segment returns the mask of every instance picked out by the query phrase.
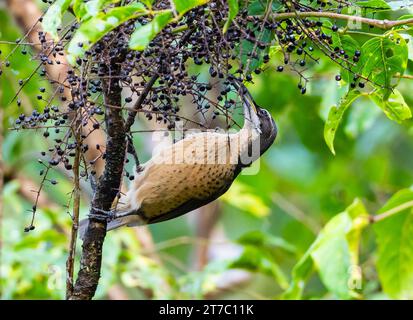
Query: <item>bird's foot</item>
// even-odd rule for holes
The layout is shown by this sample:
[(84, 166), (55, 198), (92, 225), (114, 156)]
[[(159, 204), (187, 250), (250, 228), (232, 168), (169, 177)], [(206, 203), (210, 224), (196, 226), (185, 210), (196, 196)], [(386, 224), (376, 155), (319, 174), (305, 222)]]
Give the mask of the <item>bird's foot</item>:
[(94, 213), (89, 213), (88, 217), (94, 219), (101, 221), (106, 221), (106, 222), (114, 220), (116, 217), (116, 213), (113, 211), (107, 211), (102, 209), (96, 208), (92, 208), (92, 212)]

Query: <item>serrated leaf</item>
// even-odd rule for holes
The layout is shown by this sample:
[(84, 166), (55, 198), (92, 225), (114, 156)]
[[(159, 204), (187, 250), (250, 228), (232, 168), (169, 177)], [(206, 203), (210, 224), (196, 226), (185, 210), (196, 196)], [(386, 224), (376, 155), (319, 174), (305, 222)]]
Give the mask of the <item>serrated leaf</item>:
[(229, 9), (228, 17), (223, 29), (223, 32), (226, 33), (232, 21), (236, 16), (238, 13), (239, 9), (239, 5), (238, 0), (227, 0)]
[(406, 103), (401, 93), (395, 88), (387, 99), (382, 98), (384, 95), (379, 91), (374, 93), (369, 96), (373, 102), (381, 108), (389, 119), (393, 120), (400, 123), (404, 120), (409, 119), (413, 116), (409, 107)]
[(121, 0), (91, 0), (87, 2), (83, 0), (74, 0), (73, 5), (72, 7), (76, 17), (77, 17), (78, 21), (85, 21), (101, 12), (103, 8), (110, 4), (117, 3)]
[(320, 276), (321, 280), (328, 290), (343, 299), (349, 299), (356, 295), (353, 289), (349, 284), (355, 275), (352, 271), (357, 267), (358, 257), (358, 250), (361, 230), (369, 223), (368, 215), (364, 206), (360, 200), (356, 199), (345, 211), (333, 217), (326, 225), (306, 252), (293, 269), (292, 276), (292, 281), (289, 288), (283, 295), (283, 299), (297, 299), (301, 298), (305, 283), (311, 272), (316, 269)]
[(56, 0), (49, 8), (43, 18), (42, 22), (42, 26), (44, 31), (49, 33), (55, 40), (58, 40), (58, 36), (57, 29), (61, 24), (63, 15), (69, 7), (71, 0)]
[(377, 261), (377, 267), (380, 281), (382, 285), (384, 292), (394, 299), (413, 299), (413, 270), (411, 267), (413, 264), (413, 213), (412, 209), (413, 205), (413, 191), (410, 189), (405, 189), (395, 194), (378, 213), (386, 215), (391, 209), (394, 213), (387, 216), (374, 224), (374, 229), (378, 246)]
[[(407, 66), (408, 56), (408, 50), (406, 42), (397, 32), (391, 31), (384, 36), (376, 37), (369, 40), (361, 47), (362, 55), (355, 69), (356, 73), (360, 74), (372, 81), (377, 88), (382, 89), (383, 97), (385, 99), (390, 95), (391, 91), (398, 83), (400, 79), (399, 75), (403, 75)], [(394, 77), (396, 75), (399, 77)]]
[[(99, 40), (110, 31), (114, 29), (126, 21), (137, 17), (146, 14), (146, 9), (142, 3), (137, 3), (126, 6), (113, 8), (104, 13), (102, 12), (90, 19), (82, 23), (81, 25), (74, 35), (68, 47), (68, 61), (72, 64), (74, 64), (77, 57), (81, 57), (85, 51), (94, 45)], [(82, 46), (78, 46), (81, 42)]]
[(138, 26), (135, 30), (131, 36), (129, 44), (130, 48), (132, 49), (141, 51), (145, 49), (152, 39), (154, 39), (159, 32), (169, 23), (172, 21), (173, 16), (171, 10), (166, 12), (162, 13), (155, 16), (152, 21), (142, 26)]
[(391, 9), (391, 8), (387, 2), (383, 0), (368, 0), (364, 1), (359, 1), (355, 3), (355, 5), (364, 8), (371, 9), (374, 11), (387, 10)]
[(173, 0), (174, 5), (176, 10), (179, 14), (181, 16), (183, 15), (190, 10), (201, 5), (205, 4), (210, 1), (208, 0)]
[(345, 112), (352, 103), (354, 101), (362, 94), (356, 90), (352, 90), (347, 93), (345, 97), (342, 98), (338, 106), (333, 106), (330, 110), (324, 129), (324, 138), (328, 147), (335, 156), (334, 141), (336, 132)]

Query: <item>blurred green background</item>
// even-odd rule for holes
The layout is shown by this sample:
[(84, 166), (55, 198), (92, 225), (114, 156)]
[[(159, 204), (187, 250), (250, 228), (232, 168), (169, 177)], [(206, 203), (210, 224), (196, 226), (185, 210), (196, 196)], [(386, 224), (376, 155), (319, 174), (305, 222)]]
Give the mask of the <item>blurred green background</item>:
[[(108, 234), (104, 247), (102, 276), (96, 297), (114, 299), (186, 298), (249, 299), (278, 299), (290, 281), (292, 268), (307, 250), (327, 221), (350, 205), (356, 197), (362, 199), (369, 212), (375, 212), (396, 192), (413, 184), (413, 129), (411, 120), (400, 125), (389, 120), (370, 100), (363, 98), (356, 101), (347, 113), (336, 137), (336, 156), (332, 155), (325, 143), (323, 136), (324, 123), (330, 107), (335, 104), (341, 89), (333, 77), (339, 72), (336, 66), (324, 58), (308, 72), (312, 78), (305, 96), (297, 90), (298, 79), (294, 74), (274, 72), (278, 62), (275, 57), (269, 69), (254, 78), (254, 85), (249, 87), (258, 104), (269, 110), (277, 121), (279, 132), (276, 142), (261, 159), (259, 173), (255, 175), (241, 175), (217, 206), (211, 205), (204, 210), (151, 226), (147, 230), (125, 228)], [(47, 86), (44, 80), (32, 81), (23, 90), (24, 110), (9, 102), (18, 88), (18, 80), (30, 74), (37, 64), (17, 52), (12, 59), (12, 69), (0, 76), (0, 105), (3, 118), (3, 140), (2, 145), (4, 176), (0, 279), (2, 299), (63, 299), (65, 295), (65, 262), (68, 251), (68, 236), (71, 220), (66, 208), (72, 187), (70, 179), (57, 169), (54, 173), (59, 182), (56, 186), (46, 184), (42, 194), (34, 232), (27, 233), (22, 231), (30, 222), (34, 190), (38, 188), (40, 182), (38, 158), (47, 145), (40, 132), (15, 132), (8, 129), (19, 114), (38, 107), (36, 96), (39, 86)], [(360, 263), (363, 273), (361, 296), (366, 299), (387, 298), (380, 285), (375, 266), (376, 245), (371, 227), (363, 231), (360, 249)], [(0, 39), (12, 42), (22, 35), (5, 6), (0, 4)], [(318, 273), (314, 272), (308, 280), (303, 297), (313, 299), (338, 297), (323, 285)], [(150, 157), (149, 135), (137, 135), (135, 143), (144, 161)], [(402, 79), (399, 89), (409, 105), (413, 105), (412, 80)], [(206, 224), (200, 217), (201, 213), (215, 223), (206, 238), (201, 229)], [(84, 192), (81, 211), (82, 218), (88, 213), (88, 193)], [(0, 47), (3, 56), (15, 46), (2, 43)], [(138, 127), (145, 128), (146, 122), (141, 122)]]

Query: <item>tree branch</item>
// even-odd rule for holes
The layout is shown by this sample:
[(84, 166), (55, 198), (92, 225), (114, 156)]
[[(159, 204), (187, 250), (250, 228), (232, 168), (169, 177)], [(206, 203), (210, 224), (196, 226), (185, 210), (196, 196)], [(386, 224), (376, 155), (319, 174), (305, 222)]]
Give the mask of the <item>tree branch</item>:
[[(110, 210), (113, 202), (119, 191), (121, 183), (126, 149), (126, 136), (125, 127), (122, 115), (122, 110), (118, 108), (106, 108), (105, 113), (105, 119), (107, 135), (106, 150), (106, 161), (104, 171), (98, 182), (96, 190), (92, 202), (90, 210), (91, 214), (98, 213), (94, 210), (99, 209), (106, 211)], [(97, 287), (100, 276), (103, 243), (106, 235), (106, 222), (91, 218), (88, 225), (82, 247), (83, 250), (80, 265), (80, 269), (73, 293), (70, 299), (75, 300), (88, 300), (93, 298)], [(103, 84), (105, 104), (121, 106), (121, 90), (117, 77), (111, 78), (111, 74), (116, 75), (120, 73), (120, 68), (115, 59), (112, 59), (108, 67), (108, 71), (109, 77), (103, 80)]]
[(147, 82), (144, 89), (141, 93), (138, 99), (133, 107), (131, 111), (129, 111), (128, 116), (125, 127), (125, 131), (128, 132), (133, 124), (135, 120), (136, 115), (138, 111), (138, 110), (142, 108), (142, 105), (153, 86), (158, 78), (158, 75), (153, 75), (151, 79)]
[(315, 17), (337, 19), (358, 22), (376, 27), (382, 29), (389, 29), (397, 26), (406, 25), (413, 25), (413, 18), (406, 19), (400, 20), (388, 20), (386, 19), (382, 20), (349, 15), (330, 12), (308, 11), (310, 12), (296, 12), (274, 13), (272, 17), (276, 20), (282, 20), (292, 18), (298, 18)]

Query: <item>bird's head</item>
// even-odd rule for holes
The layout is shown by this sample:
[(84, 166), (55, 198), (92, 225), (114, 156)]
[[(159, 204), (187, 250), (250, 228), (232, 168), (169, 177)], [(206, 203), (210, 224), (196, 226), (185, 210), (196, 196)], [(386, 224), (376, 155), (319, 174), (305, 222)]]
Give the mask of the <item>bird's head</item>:
[(257, 105), (246, 87), (238, 80), (234, 79), (234, 86), (238, 91), (243, 101), (244, 111), (244, 128), (254, 130), (259, 133), (260, 137), (260, 155), (262, 155), (273, 143), (277, 135), (277, 127), (275, 122), (270, 113), (266, 109), (262, 108)]
[(269, 112), (265, 109), (255, 106), (256, 108), (258, 117), (260, 121), (260, 131), (261, 129), (260, 138), (260, 153), (261, 155), (272, 145), (276, 138), (278, 130), (275, 121)]

